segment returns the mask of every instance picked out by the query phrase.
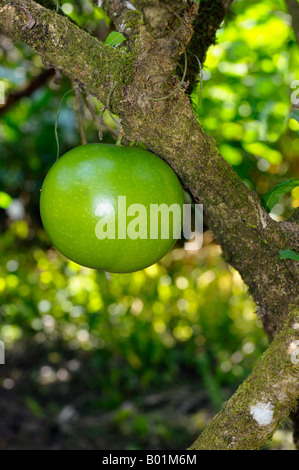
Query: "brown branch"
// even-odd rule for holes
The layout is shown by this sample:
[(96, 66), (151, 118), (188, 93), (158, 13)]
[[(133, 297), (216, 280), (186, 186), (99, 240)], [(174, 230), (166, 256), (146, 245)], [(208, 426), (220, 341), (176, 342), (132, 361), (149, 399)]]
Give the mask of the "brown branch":
[(298, 44), (299, 46), (299, 4), (298, 0), (286, 0), (286, 3), (290, 14), (292, 18), (292, 23), (296, 38)]
[(263, 355), (249, 377), (245, 380), (236, 393), (232, 396), (223, 409), (210, 423), (204, 431), (190, 448), (190, 450), (248, 450), (261, 449), (273, 435), (275, 431), (280, 424), (296, 406), (296, 402), (299, 396), (299, 304), (292, 307), (286, 324)]
[(49, 78), (53, 77), (55, 72), (52, 69), (44, 71), (29, 82), (22, 88), (11, 92), (7, 97), (4, 105), (0, 105), (0, 117), (10, 110), (18, 101), (24, 97), (28, 97), (47, 82)]

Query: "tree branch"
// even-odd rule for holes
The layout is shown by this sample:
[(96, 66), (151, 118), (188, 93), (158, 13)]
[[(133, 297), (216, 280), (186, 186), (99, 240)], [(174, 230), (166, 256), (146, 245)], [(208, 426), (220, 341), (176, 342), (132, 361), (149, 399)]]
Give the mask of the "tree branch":
[(296, 38), (298, 44), (299, 46), (299, 4), (298, 0), (286, 0), (286, 3), (290, 14), (292, 18), (292, 23), (294, 30)]
[(47, 67), (62, 71), (71, 78), (76, 80), (86, 87), (101, 100), (105, 103), (109, 90), (115, 80), (126, 84), (131, 74), (129, 69), (132, 62), (127, 54), (108, 45), (102, 43), (72, 23), (68, 19), (45, 8), (31, 0), (0, 0), (0, 28), (15, 41), (23, 41), (40, 54), (44, 63)]
[(22, 88), (12, 92), (8, 95), (4, 105), (0, 105), (0, 117), (11, 109), (18, 101), (24, 97), (30, 96), (35, 91), (46, 83), (48, 79), (54, 76), (54, 71), (55, 70), (52, 69), (44, 71), (34, 78)]
[(227, 403), (223, 409), (210, 423), (204, 431), (190, 448), (190, 450), (249, 450), (261, 449), (272, 436), (279, 425), (296, 406), (296, 402), (299, 397), (299, 383), (298, 379), (299, 369), (299, 304), (292, 307), (286, 324), (263, 355), (253, 371)]

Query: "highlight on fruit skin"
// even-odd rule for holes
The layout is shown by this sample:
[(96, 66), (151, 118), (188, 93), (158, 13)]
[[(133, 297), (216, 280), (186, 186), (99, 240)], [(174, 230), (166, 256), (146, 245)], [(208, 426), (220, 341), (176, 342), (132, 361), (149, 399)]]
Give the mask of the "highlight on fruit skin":
[(110, 272), (126, 273), (141, 270), (160, 260), (172, 247), (181, 231), (183, 220), (184, 193), (176, 174), (163, 160), (150, 152), (136, 147), (127, 147), (108, 144), (89, 144), (72, 149), (57, 160), (48, 173), (43, 184), (40, 199), (40, 211), (43, 225), (54, 246), (66, 257), (81, 265)]

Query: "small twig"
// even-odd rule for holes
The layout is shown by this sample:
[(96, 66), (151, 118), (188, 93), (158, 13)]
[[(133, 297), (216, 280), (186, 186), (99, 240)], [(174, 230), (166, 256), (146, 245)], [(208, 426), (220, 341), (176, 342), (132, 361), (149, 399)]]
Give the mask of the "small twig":
[(75, 109), (77, 113), (78, 119), (78, 124), (81, 140), (81, 144), (86, 146), (87, 142), (86, 135), (84, 125), (84, 119), (82, 111), (82, 101), (80, 92), (77, 85), (74, 81), (72, 81), (74, 93), (75, 101)]
[(167, 99), (172, 96), (181, 88), (184, 83), (187, 71), (187, 57), (186, 52), (184, 52), (185, 62), (185, 64), (183, 76), (177, 87), (169, 94), (161, 98), (143, 97), (146, 99), (152, 101), (162, 101)]

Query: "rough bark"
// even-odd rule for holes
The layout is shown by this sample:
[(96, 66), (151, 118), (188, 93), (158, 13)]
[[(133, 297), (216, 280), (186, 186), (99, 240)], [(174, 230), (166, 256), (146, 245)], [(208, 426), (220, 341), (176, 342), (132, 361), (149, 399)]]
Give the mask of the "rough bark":
[[(220, 155), (214, 141), (204, 133), (194, 114), (188, 97), (182, 88), (166, 100), (154, 101), (148, 98), (161, 98), (177, 88), (178, 82), (175, 72), (180, 56), (189, 43), (192, 36), (192, 25), (197, 13), (198, 5), (188, 0), (177, 2), (167, 2), (169, 14), (163, 35), (157, 33), (158, 27), (154, 22), (160, 2), (131, 1), (141, 14), (134, 15), (134, 29), (126, 22), (127, 14), (120, 0), (104, 1), (106, 10), (117, 17), (116, 24), (126, 32), (128, 39), (122, 49), (115, 49), (99, 42), (64, 18), (30, 0), (0, 0), (0, 27), (14, 40), (23, 40), (41, 54), (45, 64), (62, 71), (73, 79), (78, 81), (100, 100), (105, 103), (108, 97), (113, 111), (121, 117), (123, 130), (128, 139), (141, 141), (152, 151), (164, 158), (174, 169), (185, 187), (197, 202), (203, 203), (206, 219), (222, 247), (225, 259), (238, 270), (249, 287), (258, 307), (258, 311), (270, 336), (274, 336), (286, 321), (290, 307), (298, 295), (299, 275), (296, 262), (292, 260), (280, 260), (279, 250), (298, 247), (299, 240), (298, 231), (291, 229), (290, 225), (275, 223), (261, 207), (258, 196), (247, 188), (233, 170)], [(226, 424), (232, 427), (235, 417), (232, 408), (226, 408), (226, 414), (232, 415)], [(291, 407), (289, 401), (283, 401), (284, 412), (288, 413)], [(151, 16), (146, 8), (150, 6), (152, 10)], [(245, 419), (242, 424), (245, 430), (247, 423)], [(227, 442), (225, 449), (232, 444)], [(220, 2), (209, 2), (214, 5)]]

